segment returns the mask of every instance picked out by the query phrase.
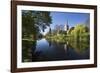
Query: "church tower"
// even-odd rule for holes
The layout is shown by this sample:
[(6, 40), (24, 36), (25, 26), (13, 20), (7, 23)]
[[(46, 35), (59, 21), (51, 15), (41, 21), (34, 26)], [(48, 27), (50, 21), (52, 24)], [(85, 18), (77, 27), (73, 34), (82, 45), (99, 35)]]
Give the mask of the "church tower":
[(64, 31), (67, 31), (69, 29), (68, 22), (67, 20), (67, 24), (64, 25)]

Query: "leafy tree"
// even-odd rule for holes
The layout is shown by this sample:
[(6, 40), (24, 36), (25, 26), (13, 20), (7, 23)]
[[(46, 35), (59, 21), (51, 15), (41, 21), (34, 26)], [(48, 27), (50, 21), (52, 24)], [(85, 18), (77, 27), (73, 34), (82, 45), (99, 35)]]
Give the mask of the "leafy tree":
[(36, 11), (34, 12), (33, 13), (34, 18), (35, 17), (34, 21), (35, 19), (35, 23), (38, 27), (39, 26), (40, 29), (44, 31), (44, 29), (48, 26), (50, 26), (52, 20), (51, 19), (50, 12), (40, 11)]
[(70, 35), (73, 37), (70, 39), (74, 40), (73, 39), (77, 40), (81, 40), (85, 38), (85, 39), (89, 39), (89, 28), (86, 26), (82, 24), (78, 24), (73, 28), (75, 29), (71, 30)]
[[(23, 10), (22, 15), (22, 31), (23, 37), (29, 37), (30, 34), (35, 33), (36, 33), (36, 30), (34, 29), (36, 29), (34, 25), (34, 17), (32, 16), (32, 12), (30, 11), (26, 11), (24, 12)], [(35, 30), (35, 31), (34, 32), (34, 30)]]
[(51, 19), (50, 12), (40, 11), (35, 11), (23, 10), (22, 13), (22, 26), (23, 28), (22, 29), (23, 37), (28, 37), (33, 34), (34, 34), (35, 37), (37, 37), (35, 35), (40, 34), (41, 29), (43, 32), (44, 30), (48, 25), (49, 27), (51, 23)]

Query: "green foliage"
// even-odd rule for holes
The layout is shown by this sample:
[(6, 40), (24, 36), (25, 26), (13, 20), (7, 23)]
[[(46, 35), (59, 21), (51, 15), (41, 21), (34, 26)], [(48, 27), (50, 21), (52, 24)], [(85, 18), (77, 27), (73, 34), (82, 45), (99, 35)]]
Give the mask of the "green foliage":
[(67, 32), (63, 32), (57, 33), (57, 32), (49, 34), (51, 33), (49, 33), (45, 36), (47, 39), (51, 39), (55, 41), (56, 41), (56, 40), (60, 42), (64, 42), (68, 41), (72, 42), (76, 41), (74, 42), (81, 41), (89, 41), (89, 28), (82, 24), (79, 24), (74, 27), (70, 28)]
[(23, 38), (26, 37), (30, 37), (30, 35), (34, 34), (35, 37), (38, 33), (39, 34), (41, 33), (39, 31), (43, 30), (44, 32), (44, 28), (45, 30), (46, 26), (49, 26), (51, 22), (51, 19), (50, 12), (44, 12), (46, 11), (42, 12), (44, 11), (28, 11), (30, 10), (26, 11), (28, 10), (23, 10), (22, 13), (22, 28)]
[(87, 28), (86, 26), (82, 24), (79, 24), (75, 26), (75, 27), (71, 32), (72, 35), (80, 35), (84, 33), (89, 32), (88, 26)]
[(72, 32), (68, 33), (69, 37), (70, 35), (69, 39), (72, 40), (84, 40), (89, 39), (89, 28), (82, 24), (77, 24), (79, 25), (76, 25), (74, 29), (70, 31)]
[[(23, 58), (22, 56), (22, 62), (26, 62), (31, 61), (31, 55), (32, 55), (31, 51), (34, 51), (36, 46), (36, 41), (25, 40), (21, 41), (23, 42), (22, 45), (22, 52), (23, 50), (22, 54)], [(34, 46), (34, 48), (33, 50), (31, 46)]]
[[(34, 17), (32, 16), (32, 12), (30, 11), (26, 12), (22, 12), (22, 33), (23, 37), (29, 37), (30, 35), (31, 34), (36, 33), (37, 30), (35, 30), (36, 28), (34, 25), (35, 21), (34, 23)], [(38, 29), (38, 28), (37, 27), (37, 29)]]
[(89, 32), (89, 28), (82, 24), (79, 24), (74, 27), (70, 28), (67, 32), (68, 33), (64, 32), (60, 32), (59, 35), (57, 32), (53, 32), (53, 34), (51, 33), (50, 35), (49, 33), (44, 37), (48, 40), (53, 41), (59, 43), (67, 43), (72, 47), (70, 48), (74, 48), (75, 51), (79, 53), (84, 53), (87, 48), (88, 50), (89, 46), (89, 36), (90, 38)]

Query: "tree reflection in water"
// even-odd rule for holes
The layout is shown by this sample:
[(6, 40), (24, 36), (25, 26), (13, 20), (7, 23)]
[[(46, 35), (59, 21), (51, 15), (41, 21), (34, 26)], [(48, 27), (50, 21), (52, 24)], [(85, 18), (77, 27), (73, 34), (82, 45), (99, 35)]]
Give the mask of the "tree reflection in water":
[(22, 43), (23, 41), (22, 48), (22, 62), (28, 62), (43, 61), (49, 61), (64, 60), (72, 60), (85, 59), (89, 59), (90, 54), (89, 51), (89, 47), (90, 49), (89, 45), (89, 41), (69, 41), (59, 42), (57, 39), (56, 41), (49, 39), (51, 40), (42, 39), (40, 40), (37, 41), (39, 42), (35, 41), (29, 41), (23, 40)]

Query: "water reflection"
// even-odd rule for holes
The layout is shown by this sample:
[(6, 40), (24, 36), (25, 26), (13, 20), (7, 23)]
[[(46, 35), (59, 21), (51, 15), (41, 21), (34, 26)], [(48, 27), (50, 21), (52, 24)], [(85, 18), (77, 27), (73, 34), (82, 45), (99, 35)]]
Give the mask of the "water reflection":
[(28, 62), (43, 61), (49, 61), (64, 60), (74, 60), (85, 59), (89, 59), (89, 42), (85, 41), (72, 41), (74, 42), (70, 41), (62, 42), (50, 40), (46, 40), (44, 37), (43, 39), (39, 40), (32, 42), (34, 41), (29, 41), (23, 40), (22, 43), (23, 41), (22, 50), (22, 62)]

